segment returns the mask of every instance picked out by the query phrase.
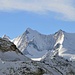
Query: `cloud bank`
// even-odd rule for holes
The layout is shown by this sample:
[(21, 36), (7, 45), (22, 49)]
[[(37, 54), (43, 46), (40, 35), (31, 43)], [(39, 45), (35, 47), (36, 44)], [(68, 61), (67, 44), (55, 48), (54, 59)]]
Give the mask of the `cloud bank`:
[(41, 13), (47, 13), (49, 10), (49, 12), (53, 12), (57, 14), (61, 14), (60, 15), (56, 17), (64, 20), (73, 21), (75, 21), (75, 6), (74, 5), (75, 1), (73, 0), (0, 0), (0, 11), (8, 11), (6, 12), (18, 10), (23, 11), (27, 11), (32, 12), (39, 13), (43, 14)]

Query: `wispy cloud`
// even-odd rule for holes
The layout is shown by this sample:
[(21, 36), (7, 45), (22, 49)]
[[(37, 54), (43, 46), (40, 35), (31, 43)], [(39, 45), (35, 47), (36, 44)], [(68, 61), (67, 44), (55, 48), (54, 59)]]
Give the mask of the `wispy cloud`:
[(29, 11), (37, 13), (47, 13), (49, 11), (54, 12), (58, 14), (59, 14), (61, 15), (56, 17), (64, 20), (66, 20), (75, 21), (75, 8), (74, 3), (75, 1), (73, 0), (0, 0), (0, 10), (3, 11), (12, 11), (16, 10)]

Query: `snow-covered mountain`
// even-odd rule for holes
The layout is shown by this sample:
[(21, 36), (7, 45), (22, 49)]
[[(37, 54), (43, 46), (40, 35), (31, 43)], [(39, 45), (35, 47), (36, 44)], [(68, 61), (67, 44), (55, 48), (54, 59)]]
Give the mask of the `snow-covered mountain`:
[(3, 38), (0, 38), (0, 75), (37, 75), (48, 74), (50, 73), (47, 73), (45, 69), (44, 69), (38, 65), (33, 61), (27, 57), (23, 55), (24, 54), (20, 52), (16, 46), (17, 45), (15, 45), (11, 42), (10, 41)]
[[(75, 67), (74, 54), (75, 56), (74, 51), (74, 45), (75, 39), (74, 41), (75, 34), (73, 33), (67, 33), (61, 30), (60, 30), (54, 34), (46, 35), (41, 34), (38, 32), (29, 28), (24, 32), (24, 33), (13, 40), (14, 43), (10, 42), (10, 38), (9, 41), (5, 35), (3, 38), (0, 38), (0, 75), (75, 75)], [(16, 45), (13, 44), (15, 43)], [(36, 61), (33, 61), (34, 60)]]
[(44, 35), (40, 33), (35, 30), (33, 30), (29, 28), (24, 32), (24, 33), (13, 40), (14, 44), (18, 47), (21, 52), (27, 56), (27, 57), (32, 58), (33, 58), (35, 61), (37, 57), (39, 61), (42, 57), (43, 56), (49, 51), (53, 51), (54, 55), (58, 54), (58, 55), (63, 57), (69, 60), (70, 60), (74, 61), (75, 59), (75, 45), (74, 47), (75, 41), (75, 33), (67, 33), (64, 31), (60, 30), (53, 34), (48, 35)]
[(18, 47), (20, 51), (24, 53), (27, 57), (32, 58), (39, 58), (43, 56), (48, 50), (52, 50), (53, 46), (54, 46), (55, 40), (53, 36), (54, 35), (50, 35), (46, 36), (48, 35), (43, 35), (34, 30), (33, 30), (29, 28), (22, 34), (22, 35), (18, 37), (13, 40), (14, 44)]

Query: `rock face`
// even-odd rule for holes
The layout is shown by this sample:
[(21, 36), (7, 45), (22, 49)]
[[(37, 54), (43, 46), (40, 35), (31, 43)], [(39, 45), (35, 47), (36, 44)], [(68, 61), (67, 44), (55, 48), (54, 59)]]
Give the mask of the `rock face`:
[(7, 40), (6, 40), (3, 38), (4, 39), (0, 38), (0, 51), (5, 52), (11, 51), (15, 51), (15, 52), (19, 51), (17, 47), (15, 46), (17, 45), (13, 45), (15, 44), (11, 42)]

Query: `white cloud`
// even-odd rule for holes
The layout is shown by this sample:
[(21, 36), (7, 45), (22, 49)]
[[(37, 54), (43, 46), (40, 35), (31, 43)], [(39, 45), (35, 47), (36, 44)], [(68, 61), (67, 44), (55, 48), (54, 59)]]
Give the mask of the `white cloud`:
[(57, 16), (57, 17), (62, 19), (65, 20), (75, 21), (75, 10), (74, 3), (75, 1), (73, 0), (0, 0), (0, 10), (3, 11), (12, 11), (16, 10), (29, 11), (39, 13), (46, 13), (47, 11), (51, 11), (57, 13), (57, 14), (61, 14), (63, 16)]

